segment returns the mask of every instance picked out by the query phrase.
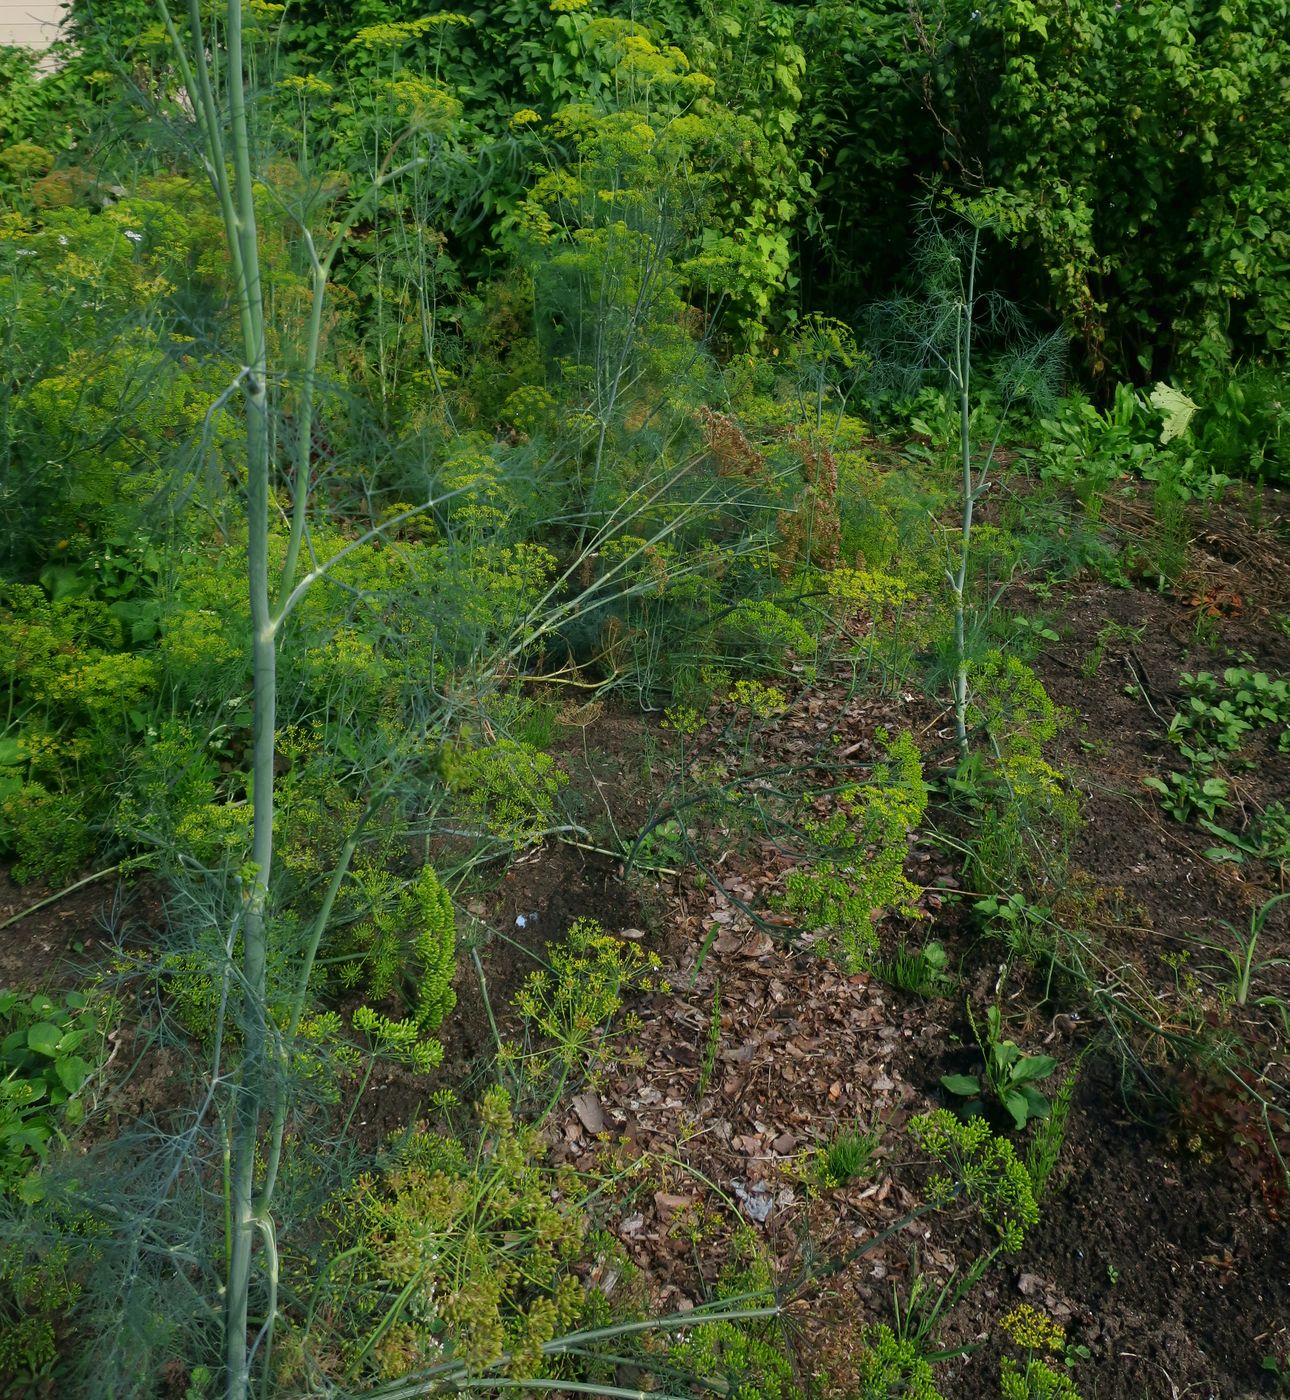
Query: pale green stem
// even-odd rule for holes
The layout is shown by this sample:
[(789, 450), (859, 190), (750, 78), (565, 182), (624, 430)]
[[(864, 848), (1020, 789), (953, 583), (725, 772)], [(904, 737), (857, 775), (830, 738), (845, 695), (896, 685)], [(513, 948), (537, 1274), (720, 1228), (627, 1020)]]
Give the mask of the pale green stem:
[(244, 1054), (232, 1127), (229, 1172), (230, 1241), (225, 1296), (225, 1383), (228, 1400), (245, 1400), (248, 1386), (247, 1321), (253, 1239), (257, 1225), (253, 1195), (256, 1149), (261, 1108), (267, 1087), (265, 1044), (266, 913), (273, 852), (273, 766), (276, 719), (276, 635), (268, 604), (269, 447), (266, 344), (246, 98), (240, 0), (229, 0), (225, 11), (233, 175), (230, 185), (198, 0), (189, 0), (192, 53), (191, 63), (163, 0), (157, 4), (172, 43), (206, 149), (206, 159), (223, 218), (238, 305), (244, 360), (242, 383), (246, 412), (248, 575), (254, 681), (252, 886), (245, 896), (243, 979)]
[(968, 671), (966, 649), (966, 586), (974, 507), (977, 490), (973, 476), (970, 434), (970, 389), (972, 333), (975, 294), (974, 289), (980, 232), (976, 230), (974, 235), (968, 270), (966, 299), (959, 309), (960, 322), (956, 339), (955, 376), (959, 393), (962, 488), (962, 511), (959, 562), (951, 582), (954, 599), (954, 627), (956, 672), (953, 695), (956, 732), (961, 759), (968, 758), (968, 741), (966, 721), (968, 697)]

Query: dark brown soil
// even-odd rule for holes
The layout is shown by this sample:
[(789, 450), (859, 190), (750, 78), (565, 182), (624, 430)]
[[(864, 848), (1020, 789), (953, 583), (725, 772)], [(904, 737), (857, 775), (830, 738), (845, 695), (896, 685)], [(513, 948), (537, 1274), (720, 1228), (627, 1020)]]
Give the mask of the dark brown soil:
[[(1290, 1229), (1285, 1221), (1284, 1164), (1253, 1151), (1236, 1115), (1195, 1085), (1205, 1077), (1149, 1039), (1127, 1063), (1107, 1045), (1094, 1007), (1073, 1005), (1060, 979), (1040, 1015), (1026, 1009), (1045, 994), (1034, 985), (1013, 989), (1008, 1004), (1022, 1040), (1069, 1066), (1079, 1048), (1096, 1039), (1071, 1113), (1059, 1181), (1021, 1255), (1003, 1259), (958, 1309), (941, 1340), (974, 1349), (940, 1368), (940, 1387), (954, 1400), (997, 1396), (1002, 1342), (997, 1320), (1017, 1302), (1029, 1301), (1066, 1327), (1075, 1378), (1085, 1398), (1274, 1395), (1263, 1358), (1290, 1350)], [(815, 1196), (804, 1183), (802, 1149), (827, 1142), (842, 1123), (885, 1121), (894, 1153), (906, 1116), (938, 1104), (940, 1073), (967, 1070), (975, 1054), (961, 1010), (952, 1003), (913, 1001), (784, 951), (719, 894), (679, 880), (669, 938), (678, 995), (646, 1012), (642, 1066), (599, 1083), (595, 1102), (611, 1132), (686, 1164), (692, 1175), (667, 1180), (622, 1232), (634, 1259), (657, 1280), (657, 1306), (670, 1309), (706, 1295), (725, 1256), (717, 1229), (707, 1241), (703, 1273), (674, 1244), (719, 1197), (737, 1214), (749, 1191), (774, 1203), (760, 1232), (784, 1279), (798, 1273), (808, 1239), (818, 1267), (873, 1237), (912, 1204), (904, 1173), (881, 1170), (860, 1187)], [(1290, 1099), (1290, 1052), (1277, 1006), (1232, 1008), (1216, 997), (1217, 977), (1193, 954), (1197, 980), (1185, 997), (1165, 958), (1237, 924), (1279, 887), (1269, 870), (1218, 864), (1204, 857), (1215, 838), (1164, 814), (1141, 779), (1178, 765), (1162, 731), (1183, 696), (1179, 674), (1238, 662), (1290, 675), (1290, 640), (1276, 618), (1290, 587), (1290, 553), (1266, 511), (1262, 528), (1220, 514), (1199, 527), (1187, 577), (1170, 594), (1083, 579), (1044, 606), (1062, 638), (1035, 661), (1050, 696), (1068, 712), (1054, 761), (1079, 790), (1083, 822), (1070, 853), (1070, 908), (1086, 918), (1088, 942), (1108, 974), (1130, 971), (1167, 1009), (1190, 1000), (1202, 1009), (1201, 1028), (1241, 1045), (1281, 1120)], [(891, 1321), (890, 1285), (908, 1274), (911, 1242), (919, 1242), (922, 1268), (936, 1280), (970, 1260), (980, 1241), (948, 1221), (923, 1222), (828, 1277), (795, 1325), (803, 1371), (824, 1362), (840, 1380), (859, 1324)], [(1000, 946), (981, 941), (962, 914), (930, 903), (931, 925), (903, 933), (941, 938), (953, 951), (980, 1010), (998, 974)], [(1258, 805), (1290, 793), (1290, 760), (1265, 746), (1253, 771), (1233, 775), (1238, 801)], [(721, 1052), (706, 1096), (696, 1090), (716, 980), (723, 1005)], [(1286, 907), (1267, 921), (1259, 958), (1290, 957)], [(1267, 966), (1257, 974), (1257, 995), (1290, 999), (1290, 967)], [(925, 883), (954, 884), (933, 853), (915, 847), (909, 873)], [(755, 897), (766, 873), (732, 865), (727, 893)], [(579, 1115), (568, 1113), (563, 1149), (581, 1161)], [(695, 978), (697, 954), (714, 922), (720, 930)], [(894, 728), (911, 721), (890, 705), (885, 720)]]

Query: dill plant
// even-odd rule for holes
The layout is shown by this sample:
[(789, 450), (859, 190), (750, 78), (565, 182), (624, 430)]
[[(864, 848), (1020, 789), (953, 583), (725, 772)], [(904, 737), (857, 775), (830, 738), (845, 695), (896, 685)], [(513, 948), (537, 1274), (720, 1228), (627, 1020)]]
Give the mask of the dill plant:
[(920, 759), (912, 738), (908, 733), (886, 740), (887, 759), (876, 765), (869, 784), (849, 785), (837, 794), (836, 810), (822, 821), (808, 820), (803, 826), (818, 855), (807, 870), (791, 870), (786, 877), (784, 904), (809, 929), (825, 929), (835, 937), (843, 960), (853, 969), (867, 964), (878, 944), (873, 911), (889, 907), (903, 913), (911, 909), (920, 892), (903, 874), (909, 832), (920, 820), (928, 800)]
[[(590, 1075), (603, 1057), (619, 1054), (619, 1042), (626, 1041), (639, 1026), (639, 1017), (630, 1011), (618, 1019), (632, 991), (669, 991), (658, 954), (645, 952), (638, 944), (610, 936), (595, 920), (584, 918), (574, 921), (561, 944), (549, 951), (549, 967), (531, 973), (515, 998), (527, 1032), (539, 1042), (528, 1054), (539, 1069), (545, 1064), (559, 1067), (561, 1088), (575, 1069)], [(519, 1050), (505, 1046), (504, 1063), (519, 1058)], [(630, 1054), (630, 1043), (621, 1052)]]
[[(415, 1129), (396, 1142), (384, 1168), (361, 1176), (328, 1204), (325, 1214), (334, 1234), (323, 1270), (330, 1306), (293, 1328), (283, 1345), (284, 1380), (350, 1383), (397, 1379), (450, 1355), (475, 1374), (497, 1366), (507, 1375), (535, 1378), (550, 1374), (541, 1346), (580, 1320), (592, 1305), (571, 1265), (580, 1256), (587, 1227), (583, 1190), (571, 1170), (549, 1166), (537, 1132), (516, 1122), (507, 1092), (495, 1085), (479, 1101), (472, 1148), (458, 1135)], [(343, 1319), (340, 1333), (327, 1319)]]
[[(873, 307), (869, 314), (869, 344), (875, 361), (869, 381), (874, 390), (895, 385), (908, 390), (928, 382), (943, 385), (955, 402), (959, 486), (957, 531), (946, 534), (944, 575), (952, 602), (954, 673), (951, 687), (960, 757), (967, 759), (970, 692), (969, 619), (974, 524), (977, 505), (994, 484), (992, 471), (1007, 417), (1016, 406), (1040, 413), (1055, 403), (1062, 363), (1062, 333), (1040, 336), (1027, 332), (1017, 308), (997, 294), (985, 291), (977, 284), (984, 257), (983, 239), (1005, 233), (1005, 221), (986, 196), (942, 212), (931, 199), (923, 206), (923, 223), (913, 249), (913, 272), (919, 292)], [(987, 381), (1000, 400), (989, 446), (981, 453), (972, 444), (981, 341), (996, 343)]]
[(1065, 1330), (1030, 1305), (1022, 1303), (1000, 1319), (999, 1326), (1016, 1347), (1025, 1351), (1025, 1364), (1019, 1365), (1015, 1359), (1006, 1356), (1001, 1360), (1000, 1392), (1005, 1400), (1080, 1400), (1079, 1391), (1070, 1377), (1054, 1369), (1045, 1358), (1045, 1353), (1061, 1355), (1065, 1341)]

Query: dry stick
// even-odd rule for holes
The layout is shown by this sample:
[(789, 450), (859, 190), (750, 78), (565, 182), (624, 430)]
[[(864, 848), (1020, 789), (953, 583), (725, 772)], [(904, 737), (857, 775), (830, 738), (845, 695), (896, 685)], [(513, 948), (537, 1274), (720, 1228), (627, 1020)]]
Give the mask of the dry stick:
[(68, 895), (83, 887), (122, 870), (132, 863), (127, 860), (89, 875), (21, 910), (0, 922), (0, 931), (19, 922), (37, 911), (59, 901)]

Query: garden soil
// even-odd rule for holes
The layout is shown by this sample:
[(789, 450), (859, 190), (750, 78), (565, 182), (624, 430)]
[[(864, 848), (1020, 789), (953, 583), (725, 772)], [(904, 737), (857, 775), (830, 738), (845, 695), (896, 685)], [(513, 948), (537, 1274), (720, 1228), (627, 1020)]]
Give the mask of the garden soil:
[[(955, 998), (912, 998), (819, 957), (806, 940), (789, 941), (773, 904), (791, 862), (772, 841), (732, 843), (709, 878), (659, 862), (631, 872), (609, 850), (613, 832), (637, 831), (657, 819), (665, 768), (658, 725), (599, 706), (566, 711), (557, 742), (582, 806), (586, 840), (548, 844), (516, 860), (470, 896), (443, 1073), (434, 1083), (392, 1071), (373, 1086), (361, 1132), (370, 1146), (417, 1119), (444, 1078), (470, 1098), (499, 1035), (517, 1033), (509, 1000), (548, 942), (585, 916), (660, 953), (672, 990), (638, 998), (631, 1052), (609, 1062), (549, 1120), (553, 1156), (594, 1171), (611, 1155), (628, 1174), (604, 1221), (637, 1274), (633, 1284), (607, 1258), (588, 1262), (589, 1276), (608, 1292), (633, 1287), (658, 1311), (685, 1311), (707, 1298), (754, 1238), (786, 1300), (781, 1334), (800, 1376), (846, 1384), (859, 1326), (890, 1321), (892, 1288), (907, 1288), (913, 1261), (937, 1285), (988, 1245), (969, 1219), (943, 1213), (900, 1224), (920, 1199), (921, 1171), (903, 1148), (907, 1119), (942, 1103), (941, 1074), (969, 1068), (975, 1052), (961, 997), (986, 1005), (998, 986), (1002, 947), (984, 936), (959, 893), (959, 859), (927, 831), (911, 842), (906, 874), (925, 889), (918, 920), (885, 920), (882, 944), (938, 938), (964, 982)], [(1262, 1358), (1290, 1352), (1290, 1208), (1259, 1163), (1224, 1141), (1202, 1077), (1181, 1083), (1176, 1065), (1127, 1066), (1099, 1049), (1084, 1060), (1056, 1179), (1021, 1253), (1001, 1258), (950, 1318), (939, 1341), (967, 1351), (937, 1368), (947, 1400), (997, 1396), (1003, 1313), (1027, 1300), (1065, 1326), (1073, 1377), (1086, 1400), (1189, 1396), (1233, 1400), (1276, 1393)], [(1042, 649), (1034, 665), (1065, 717), (1055, 762), (1079, 791), (1083, 821), (1069, 853), (1072, 889), (1108, 966), (1129, 966), (1167, 1002), (1176, 995), (1184, 936), (1219, 936), (1225, 921), (1239, 924), (1270, 891), (1242, 869), (1205, 858), (1213, 839), (1166, 816), (1141, 782), (1170, 763), (1161, 731), (1182, 696), (1179, 674), (1237, 660), (1290, 675), (1290, 638), (1280, 626), (1290, 593), (1290, 551), (1271, 496), (1254, 524), (1234, 507), (1197, 520), (1188, 573), (1171, 592), (1079, 580), (1042, 605), (1061, 640)], [(0, 933), (0, 984), (42, 988), (78, 980), (115, 939), (146, 939), (161, 910), (146, 884), (123, 896), (104, 880), (42, 907)], [(922, 696), (856, 694), (838, 674), (800, 682), (789, 711), (761, 737), (764, 761), (806, 752), (825, 735), (859, 762), (876, 756), (878, 729), (913, 731), (925, 753), (945, 753), (953, 736), (948, 713)], [(1089, 1044), (1104, 1044), (1097, 1018), (1052, 982), (1004, 988), (1009, 1034), (1068, 1069)], [(813, 1156), (841, 1127), (883, 1125), (871, 1167), (854, 1183), (822, 1187)], [(1290, 1085), (1290, 1050), (1275, 1006), (1247, 1007), (1237, 1030), (1259, 1049), (1267, 1082)], [(126, 1116), (160, 1111), (183, 1081), (155, 1059), (106, 1094)], [(1288, 759), (1273, 755), (1239, 780), (1245, 801), (1290, 794)], [(1267, 924), (1259, 958), (1290, 958), (1289, 902)], [(1256, 993), (1290, 1000), (1290, 965), (1259, 972)], [(47, 893), (0, 884), (0, 920)], [(117, 1070), (132, 1060), (129, 1036), (118, 1045)], [(714, 1001), (719, 1006), (719, 1040), (710, 1048)]]

